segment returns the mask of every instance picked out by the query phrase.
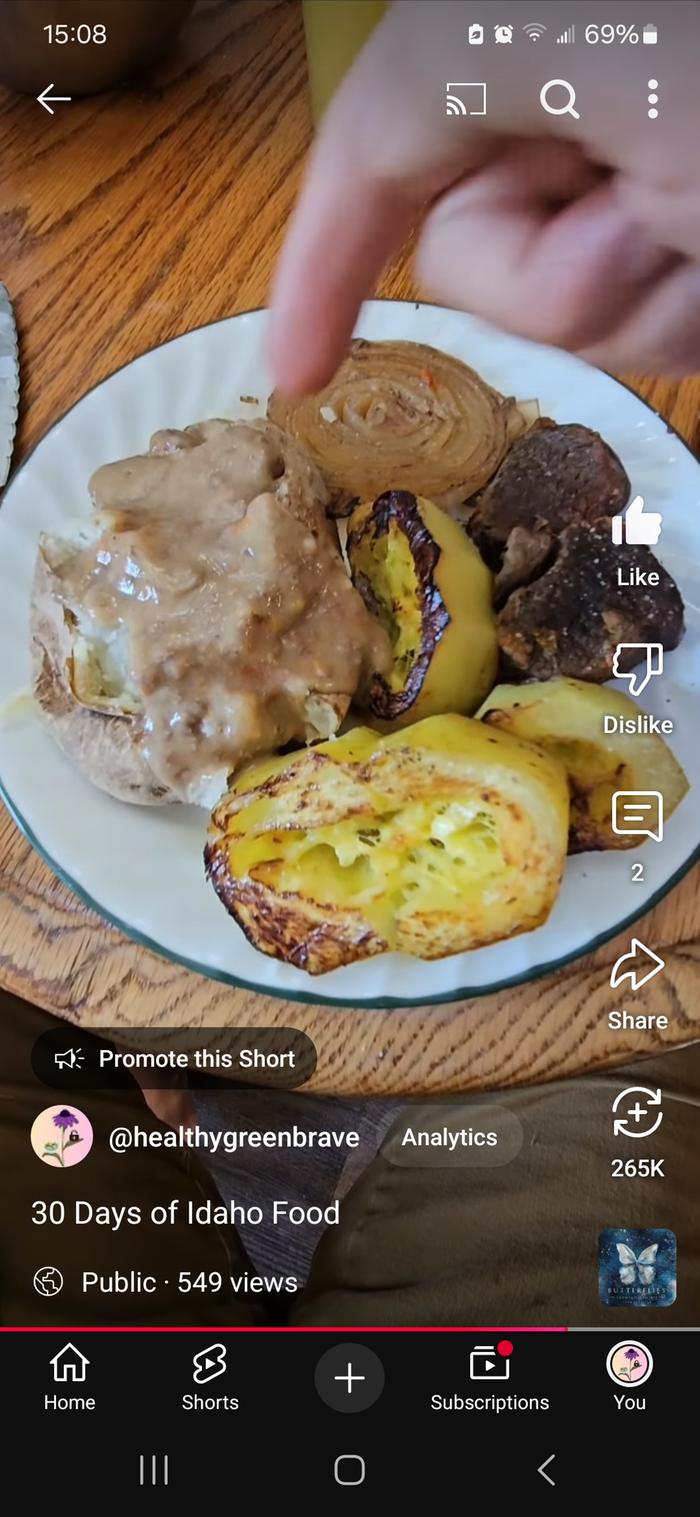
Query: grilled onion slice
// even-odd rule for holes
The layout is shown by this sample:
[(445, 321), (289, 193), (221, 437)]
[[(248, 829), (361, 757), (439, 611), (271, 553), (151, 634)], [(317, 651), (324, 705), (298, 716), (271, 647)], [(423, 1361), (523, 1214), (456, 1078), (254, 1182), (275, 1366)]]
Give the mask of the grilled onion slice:
[(296, 438), (322, 471), (330, 491), (332, 515), (345, 515), (356, 501), (372, 499), (387, 490), (406, 488), (447, 508), (459, 504), (479, 490), (495, 472), (515, 435), (528, 426), (514, 402), (491, 388), (476, 372), (457, 359), (431, 347), (407, 341), (372, 342), (356, 338), (332, 381), (318, 394), (295, 400), (275, 391), (268, 402), (268, 416)]

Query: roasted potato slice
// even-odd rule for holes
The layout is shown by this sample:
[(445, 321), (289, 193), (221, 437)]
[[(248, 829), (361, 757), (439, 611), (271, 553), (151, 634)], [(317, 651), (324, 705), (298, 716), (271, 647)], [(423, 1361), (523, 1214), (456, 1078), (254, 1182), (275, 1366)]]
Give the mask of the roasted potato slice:
[[(658, 791), (663, 795), (665, 820), (669, 818), (689, 788), (685, 773), (660, 734), (626, 729), (623, 724), (632, 721), (637, 729), (642, 710), (631, 698), (612, 689), (564, 677), (525, 685), (500, 685), (493, 690), (478, 715), (491, 727), (534, 743), (565, 765), (571, 791), (570, 852), (638, 847), (640, 836), (621, 836), (612, 831), (612, 798), (615, 791)], [(617, 725), (611, 734), (605, 731), (612, 718)]]
[(347, 552), (354, 584), (390, 636), (394, 660), (388, 673), (373, 671), (364, 703), (374, 716), (397, 727), (446, 712), (471, 714), (491, 687), (496, 675), (498, 652), (497, 632), (492, 605), (492, 576), (463, 528), (432, 502), (405, 491), (391, 491), (356, 509), (349, 521)]
[(547, 918), (556, 898), (566, 853), (569, 803), (565, 771), (558, 761), (536, 748), (465, 717), (450, 715), (427, 719), (411, 728), (382, 737), (365, 727), (311, 749), (257, 764), (242, 773), (214, 812), (205, 854), (207, 873), (225, 906), (259, 950), (316, 974), (392, 949), (434, 960), (534, 929)]

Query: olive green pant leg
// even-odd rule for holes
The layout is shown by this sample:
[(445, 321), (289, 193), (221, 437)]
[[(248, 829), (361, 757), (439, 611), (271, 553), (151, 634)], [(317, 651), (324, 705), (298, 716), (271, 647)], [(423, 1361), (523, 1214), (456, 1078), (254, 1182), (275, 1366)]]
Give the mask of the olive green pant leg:
[[(378, 1156), (342, 1202), (340, 1226), (328, 1229), (317, 1252), (306, 1292), (292, 1311), (294, 1325), (321, 1326), (511, 1325), (686, 1326), (700, 1322), (700, 1211), (696, 1186), (700, 1162), (700, 1045), (593, 1077), (472, 1098), (468, 1104), (496, 1103), (517, 1114), (524, 1127), (524, 1143), (517, 1158), (501, 1168), (399, 1168)], [(604, 1308), (598, 1297), (598, 1234), (606, 1227), (666, 1227), (676, 1232), (678, 1253), (678, 1299), (671, 1308)], [(613, 1137), (611, 1103), (627, 1084), (662, 1087), (664, 1121), (652, 1140), (624, 1142)], [(611, 1158), (619, 1153), (624, 1159), (652, 1155), (664, 1158), (665, 1179), (612, 1179)]]
[[(189, 1226), (184, 1215), (188, 1201), (221, 1200), (206, 1170), (196, 1158), (173, 1148), (137, 1150), (121, 1155), (111, 1153), (106, 1138), (113, 1127), (137, 1123), (151, 1132), (168, 1130), (151, 1115), (138, 1088), (82, 1093), (65, 1101), (85, 1112), (94, 1128), (93, 1148), (83, 1162), (61, 1171), (51, 1169), (34, 1154), (30, 1144), (30, 1127), (42, 1109), (62, 1101), (61, 1094), (37, 1083), (30, 1064), (32, 1046), (41, 1033), (57, 1025), (51, 1016), (9, 995), (0, 992), (0, 1148), (4, 1197), (0, 1221), (0, 1321), (3, 1326), (233, 1325), (254, 1325), (256, 1318), (247, 1298), (233, 1295), (228, 1277), (242, 1274), (251, 1266), (234, 1228)], [(116, 1233), (105, 1226), (33, 1225), (32, 1201), (64, 1201), (68, 1210), (78, 1198), (102, 1206), (140, 1206), (143, 1215), (177, 1197), (180, 1203), (174, 1225), (123, 1225)], [(91, 1270), (107, 1276), (137, 1270), (161, 1281), (157, 1294), (82, 1294), (82, 1270)], [(219, 1293), (177, 1292), (179, 1270), (219, 1272), (225, 1285)], [(33, 1287), (34, 1271), (49, 1264), (61, 1270), (65, 1283), (60, 1295), (49, 1299), (38, 1296)]]

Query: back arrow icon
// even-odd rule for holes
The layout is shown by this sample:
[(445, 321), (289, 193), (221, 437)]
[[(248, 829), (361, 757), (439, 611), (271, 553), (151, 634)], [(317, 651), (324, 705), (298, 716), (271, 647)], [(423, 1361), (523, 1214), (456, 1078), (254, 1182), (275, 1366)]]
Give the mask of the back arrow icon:
[(46, 109), (48, 113), (53, 115), (55, 113), (49, 101), (60, 102), (69, 102), (73, 97), (53, 96), (48, 93), (55, 88), (53, 82), (43, 90), (36, 98), (38, 102)]
[(555, 1486), (555, 1481), (546, 1472), (546, 1468), (556, 1456), (553, 1454), (543, 1461), (542, 1465), (538, 1467), (538, 1472), (551, 1486)]

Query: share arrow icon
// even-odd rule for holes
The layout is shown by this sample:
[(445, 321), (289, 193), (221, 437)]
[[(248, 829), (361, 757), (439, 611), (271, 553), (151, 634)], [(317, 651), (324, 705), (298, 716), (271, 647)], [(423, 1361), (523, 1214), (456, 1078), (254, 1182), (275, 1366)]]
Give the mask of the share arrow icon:
[(633, 937), (629, 952), (623, 955), (615, 962), (610, 977), (610, 988), (616, 988), (628, 978), (633, 992), (638, 990), (665, 967), (665, 961), (638, 939)]

